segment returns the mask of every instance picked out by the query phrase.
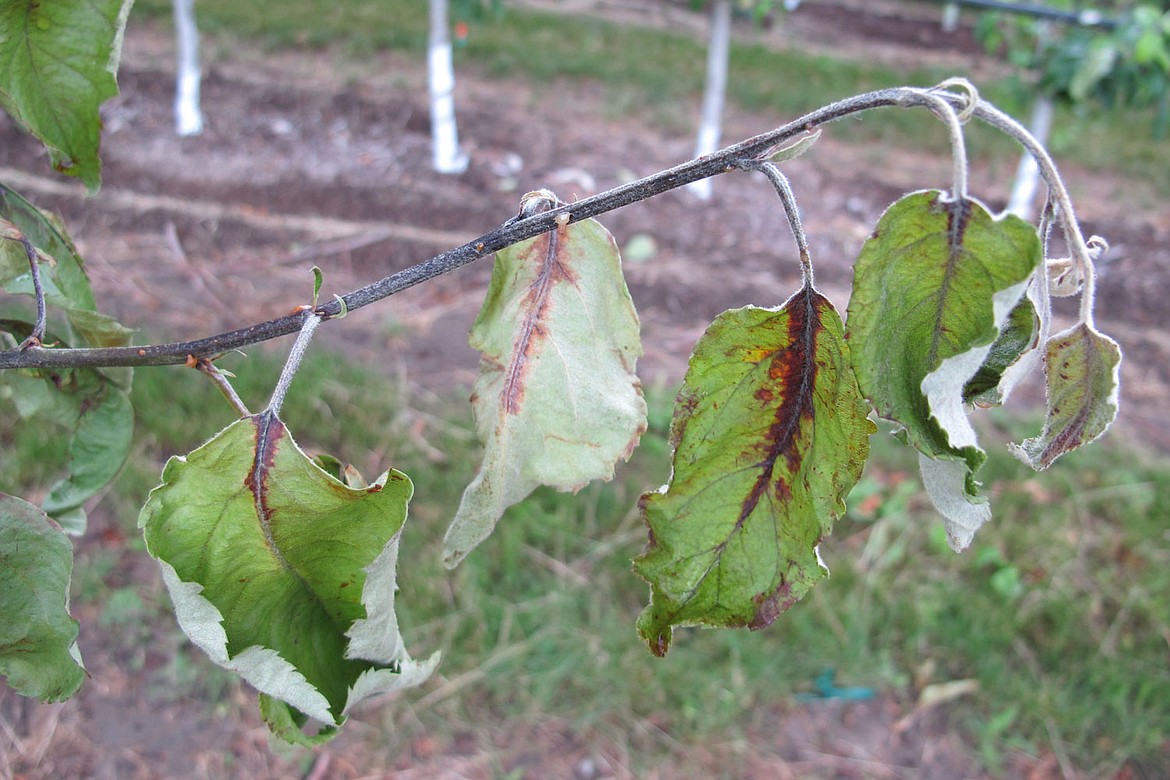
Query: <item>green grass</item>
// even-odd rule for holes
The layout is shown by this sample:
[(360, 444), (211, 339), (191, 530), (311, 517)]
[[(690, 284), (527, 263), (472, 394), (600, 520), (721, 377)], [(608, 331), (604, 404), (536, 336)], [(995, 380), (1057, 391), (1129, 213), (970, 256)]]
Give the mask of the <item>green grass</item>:
[[(611, 117), (634, 117), (689, 131), (703, 85), (706, 52), (703, 42), (672, 33), (550, 13), (509, 9), (497, 17), (473, 22), (467, 45), (456, 52), (457, 70), (534, 85), (553, 85), (565, 79), (602, 85)], [(329, 48), (353, 63), (361, 63), (373, 52), (389, 50), (411, 53), (421, 66), (427, 38), (427, 4), (413, 0), (331, 3), (320, 0), (295, 0), (262, 6), (225, 0), (201, 0), (197, 9), (201, 30), (222, 43), (220, 51)], [(732, 44), (728, 98), (742, 107), (776, 114), (777, 121), (792, 119), (836, 99), (879, 88), (903, 84), (930, 85), (948, 77), (972, 75), (938, 67), (901, 70), (856, 60), (852, 51), (839, 58), (776, 50), (749, 41)], [(1058, 158), (1097, 171), (1110, 171), (1146, 184), (1156, 193), (1170, 196), (1170, 165), (1166, 165), (1165, 141), (1151, 137), (1152, 111), (1075, 111), (1061, 107), (1057, 112), (1051, 146)], [(946, 134), (921, 111), (890, 111), (868, 113), (863, 121), (848, 122), (833, 128), (834, 135), (859, 144), (892, 144), (917, 151), (946, 152)], [(1018, 155), (1018, 146), (997, 132), (975, 132), (972, 153), (973, 162), (1007, 163), (1007, 171)], [(1026, 93), (1013, 78), (991, 83), (975, 78), (984, 95), (1015, 116), (1027, 119)], [(160, 0), (141, 0), (134, 7), (134, 17), (170, 17), (171, 5)]]
[[(1014, 750), (1046, 753), (1057, 739), (1078, 766), (1102, 776), (1130, 759), (1156, 766), (1170, 728), (1170, 671), (1166, 663), (1170, 583), (1170, 465), (1109, 440), (1069, 456), (1048, 472), (1035, 474), (1004, 454), (999, 427), (1023, 428), (1005, 415), (993, 415), (986, 439), (992, 455), (983, 477), (994, 499), (996, 518), (963, 556), (947, 551), (940, 522), (920, 494), (913, 458), (885, 432), (874, 437), (874, 455), (823, 553), (834, 576), (764, 632), (681, 630), (667, 660), (653, 659), (632, 628), (648, 592), (628, 564), (646, 535), (634, 507), (638, 493), (661, 483), (668, 472), (669, 393), (651, 393), (652, 423), (640, 449), (612, 483), (591, 485), (575, 497), (542, 490), (506, 515), (497, 532), (452, 573), (440, 566), (441, 537), (477, 461), (467, 404), (447, 399), (413, 400), (387, 380), (321, 352), (311, 354), (286, 403), (284, 416), (303, 447), (336, 453), (371, 474), (392, 464), (410, 474), (417, 487), (401, 552), (399, 614), (407, 640), (416, 655), (443, 650), (442, 679), (363, 719), (383, 722), (388, 749), (400, 751), (420, 728), (439, 735), (556, 717), (578, 733), (621, 740), (644, 769), (681, 747), (661, 741), (662, 730), (683, 744), (736, 739), (755, 714), (813, 689), (816, 676), (831, 668), (841, 686), (866, 686), (912, 703), (923, 685), (966, 679), (978, 681), (978, 693), (951, 703), (953, 720), (993, 774)], [(167, 454), (191, 448), (232, 419), (209, 382), (185, 369), (142, 369), (136, 375), (137, 447), (123, 475), (92, 514), (127, 533), (129, 547), (142, 552), (134, 530), (136, 512)], [(175, 628), (150, 592), (138, 599), (107, 546), (83, 547), (76, 574), (91, 599), (102, 601), (99, 621), (116, 627), (154, 616), (172, 636)], [(255, 408), (263, 405), (279, 364), (260, 353), (230, 360), (241, 393)], [(14, 423), (5, 408), (0, 433), (8, 465), (38, 458), (31, 429)], [(165, 666), (159, 690), (204, 676), (202, 661)], [(141, 663), (128, 645), (118, 647), (127, 664)], [(42, 480), (41, 467), (21, 479)]]

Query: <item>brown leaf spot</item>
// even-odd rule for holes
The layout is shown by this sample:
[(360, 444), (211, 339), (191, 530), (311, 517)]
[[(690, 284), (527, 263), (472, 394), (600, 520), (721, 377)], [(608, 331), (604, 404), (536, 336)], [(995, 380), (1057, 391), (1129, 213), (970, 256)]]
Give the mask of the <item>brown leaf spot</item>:
[(752, 598), (757, 607), (755, 615), (747, 627), (752, 630), (759, 630), (772, 624), (776, 618), (794, 604), (797, 599), (793, 597), (790, 585), (786, 582), (782, 582), (776, 590), (770, 593), (761, 593)]

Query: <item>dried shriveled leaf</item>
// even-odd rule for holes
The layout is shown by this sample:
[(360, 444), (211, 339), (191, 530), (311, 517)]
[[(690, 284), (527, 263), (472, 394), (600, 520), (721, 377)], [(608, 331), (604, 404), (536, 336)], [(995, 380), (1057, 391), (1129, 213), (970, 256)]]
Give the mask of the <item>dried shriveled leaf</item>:
[(161, 486), (153, 490), (140, 518), (150, 554), (159, 561), (183, 631), (218, 664), (236, 672), (264, 694), (293, 708), (287, 713), (271, 701), (266, 707), (275, 728), (308, 716), (331, 726), (339, 725), (354, 704), (371, 696), (422, 682), (435, 666), (438, 656), (418, 664), (406, 653), (394, 612), (398, 542), (413, 488), (407, 476), (391, 470), (365, 488), (350, 488), (321, 469), (301, 451), (276, 415), (266, 413), (238, 420), (198, 450), (167, 462)]
[(979, 496), (974, 474), (986, 459), (964, 409), (964, 388), (987, 359), (1004, 325), (1041, 261), (1041, 243), (1034, 227), (1014, 216), (993, 217), (980, 203), (969, 199), (949, 200), (942, 192), (928, 191), (907, 195), (887, 209), (862, 251), (855, 269), (853, 294), (849, 306), (848, 334), (859, 385), (881, 416), (903, 425), (908, 442), (930, 460), (949, 462), (931, 464), (922, 473), (929, 496), (945, 517), (952, 546), (961, 550), (970, 540), (970, 534), (991, 515), (985, 500)]
[(768, 625), (827, 574), (816, 549), (845, 507), (843, 501), (858, 478), (868, 454), (868, 436), (875, 430), (852, 373), (840, 318), (829, 301), (808, 286), (777, 310), (751, 307), (724, 312), (713, 322), (695, 348), (676, 406), (671, 433), (674, 448), (672, 480), (661, 491), (644, 495), (640, 506), (651, 534), (647, 548), (635, 562), (635, 571), (652, 585), (651, 602), (639, 618), (637, 629), (657, 656), (668, 650), (674, 625), (760, 628)]
[(0, 493), (0, 675), (7, 677), (7, 684), (19, 693), (49, 702), (67, 699), (78, 690), (85, 676), (77, 646), (78, 624), (69, 614), (69, 586), (73, 561), (72, 545), (61, 528), (36, 507), (18, 498)]
[(1042, 434), (1011, 446), (1011, 450), (1019, 459), (1038, 470), (1047, 468), (1060, 456), (1098, 438), (1106, 432), (1118, 415), (1121, 352), (1116, 342), (1086, 324), (1082, 323), (1052, 337), (1046, 346), (1045, 362), (1047, 395), (1047, 415)]
[(575, 492), (593, 479), (611, 479), (616, 463), (630, 455), (646, 426), (646, 407), (634, 368), (641, 351), (638, 319), (622, 275), (620, 257), (612, 236), (596, 221), (588, 220), (563, 226), (497, 254), (491, 284), (471, 334), (471, 345), (482, 353), (481, 373), (472, 398), (478, 434), (485, 445), (484, 463), (466, 491), (445, 539), (444, 562), (453, 567), (491, 533), (504, 511), (542, 485)]

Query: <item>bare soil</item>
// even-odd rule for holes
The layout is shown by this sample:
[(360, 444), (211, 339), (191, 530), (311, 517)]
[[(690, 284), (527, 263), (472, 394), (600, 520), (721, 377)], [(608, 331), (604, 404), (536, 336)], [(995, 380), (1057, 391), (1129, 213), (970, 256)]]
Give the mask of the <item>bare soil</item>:
[[(47, 156), (0, 116), (0, 179), (63, 215), (90, 267), (99, 300), (128, 324), (148, 329), (151, 339), (193, 338), (276, 316), (308, 301), (313, 263), (325, 270), (325, 293), (345, 292), (471, 239), (513, 215), (521, 192), (547, 186), (569, 201), (689, 159), (692, 133), (663, 130), (641, 116), (612, 117), (598, 87), (584, 82), (537, 87), (461, 73), (457, 93), (460, 128), (472, 165), (459, 177), (431, 173), (424, 73), (419, 62), (380, 53), (359, 65), (319, 51), (269, 55), (219, 54), (212, 59), (202, 90), (208, 128), (200, 137), (180, 139), (172, 134), (173, 54), (169, 32), (141, 23), (128, 32), (120, 96), (105, 109), (105, 183), (99, 197), (87, 201), (75, 185), (50, 177)], [(620, 742), (584, 742), (565, 724), (544, 721), (522, 734), (496, 734), (489, 744), (418, 737), (397, 765), (377, 767), (360, 722), (307, 765), (268, 749), (266, 731), (237, 690), (228, 725), (196, 701), (148, 699), (141, 677), (126, 668), (161, 668), (160, 650), (97, 636), (112, 654), (87, 653), (92, 678), (75, 701), (55, 707), (29, 703), (0, 687), (0, 777), (154, 778), (159, 777), (495, 777), (631, 777)], [(611, 214), (604, 220), (622, 246), (638, 235), (653, 239), (654, 256), (627, 263), (630, 287), (644, 324), (644, 382), (678, 382), (694, 341), (715, 315), (730, 306), (778, 304), (795, 290), (799, 279), (795, 251), (774, 194), (765, 181), (730, 175), (717, 181), (715, 200), (702, 204), (687, 192), (673, 192)], [(949, 730), (944, 709), (915, 714), (911, 703), (890, 698), (871, 703), (786, 706), (755, 714), (742, 743), (693, 748), (682, 761), (647, 777), (950, 778), (977, 776), (973, 754)], [(1122, 433), (1163, 452), (1170, 450), (1170, 425), (1164, 413), (1170, 376), (1170, 336), (1164, 292), (1170, 279), (1170, 215), (1136, 183), (1064, 167), (1088, 232), (1103, 234), (1114, 246), (1101, 267), (1099, 324), (1125, 348)], [(907, 151), (855, 147), (832, 139), (830, 130), (812, 153), (788, 165), (816, 259), (819, 287), (843, 308), (847, 300), (852, 258), (882, 210), (905, 190), (948, 186), (950, 161)], [(410, 290), (322, 330), (321, 340), (431, 390), (471, 384), (478, 362), (465, 340), (491, 270), (484, 261)], [(994, 69), (976, 55), (968, 32), (949, 40), (901, 3), (819, 3), (789, 18), (774, 44), (843, 51), (903, 64), (927, 56)], [(735, 141), (792, 119), (730, 109), (723, 137)], [(1001, 208), (1012, 172), (976, 169), (972, 190)], [(1062, 776), (1054, 756), (1014, 757), (1008, 775), (1038, 779)], [(581, 1), (575, 7), (646, 20), (660, 12), (658, 4)], [(92, 543), (116, 548), (126, 542), (112, 530)], [(79, 615), (86, 627), (100, 631), (96, 606)], [(155, 577), (131, 568), (126, 582)]]

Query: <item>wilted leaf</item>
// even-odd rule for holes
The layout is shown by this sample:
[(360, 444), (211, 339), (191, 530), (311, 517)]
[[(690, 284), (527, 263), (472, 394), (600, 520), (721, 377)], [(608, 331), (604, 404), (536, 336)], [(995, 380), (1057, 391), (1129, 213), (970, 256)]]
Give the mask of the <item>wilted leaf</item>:
[(98, 110), (101, 103), (117, 94), (116, 74), (122, 46), (122, 35), (133, 0), (53, 0), (49, 2), (6, 2), (0, 8), (0, 105), (47, 146), (54, 166), (62, 172), (79, 177), (93, 193), (100, 187), (100, 166), (99, 155), (101, 121)]
[(986, 458), (963, 408), (965, 386), (987, 358), (1000, 331), (1041, 260), (1041, 244), (1035, 227), (1012, 215), (995, 218), (976, 200), (950, 201), (939, 191), (908, 194), (887, 210), (863, 248), (855, 269), (853, 294), (849, 306), (848, 334), (859, 385), (881, 416), (904, 425), (907, 441), (930, 459), (954, 461), (961, 465), (937, 464), (923, 473), (929, 495), (946, 518), (953, 546), (989, 516), (984, 501), (978, 497), (974, 474)]
[(1116, 342), (1083, 323), (1052, 337), (1046, 346), (1045, 362), (1047, 394), (1047, 416), (1041, 435), (1009, 447), (1019, 459), (1038, 470), (1047, 468), (1060, 456), (1098, 438), (1106, 432), (1117, 416), (1121, 352)]
[(588, 220), (558, 228), (497, 254), (490, 287), (471, 334), (471, 345), (482, 353), (481, 371), (472, 399), (479, 436), (486, 448), (480, 471), (467, 488), (444, 542), (444, 562), (453, 567), (491, 533), (506, 508), (524, 499), (540, 484), (575, 491), (594, 479), (611, 479), (617, 460), (628, 458), (646, 427), (646, 407), (634, 366), (641, 353), (638, 319), (621, 272), (620, 257), (612, 236), (596, 221)]
[(218, 664), (236, 672), (260, 691), (325, 724), (339, 725), (354, 704), (371, 696), (422, 682), (437, 664), (437, 655), (420, 664), (413, 661), (404, 648), (394, 612), (398, 542), (413, 488), (407, 476), (390, 470), (365, 489), (350, 488), (320, 469), (299, 449), (277, 416), (266, 413), (239, 420), (186, 457), (172, 458), (164, 469), (162, 485), (153, 490), (140, 518), (150, 554), (158, 559), (183, 632)]
[(69, 616), (69, 586), (73, 561), (72, 545), (60, 527), (34, 506), (17, 498), (0, 493), (0, 674), (6, 676), (8, 685), (21, 694), (50, 702), (67, 699), (77, 691), (85, 678), (76, 642), (79, 624)]
[(651, 603), (638, 619), (639, 632), (656, 655), (667, 652), (675, 624), (760, 628), (768, 625), (827, 574), (816, 549), (845, 508), (843, 500), (858, 478), (868, 453), (868, 437), (874, 430), (851, 370), (840, 317), (827, 299), (808, 286), (777, 310), (751, 307), (724, 312), (713, 322), (695, 348), (672, 421), (673, 474), (667, 487), (642, 497), (641, 508), (651, 533), (647, 548), (635, 562), (635, 570), (652, 585)]
[(967, 382), (963, 390), (963, 400), (968, 403), (984, 406), (1000, 405), (1007, 395), (1001, 384), (1008, 369), (1023, 357), (1025, 353), (1038, 347), (1039, 319), (1036, 308), (1028, 297), (1023, 297), (1013, 308), (981, 366)]

